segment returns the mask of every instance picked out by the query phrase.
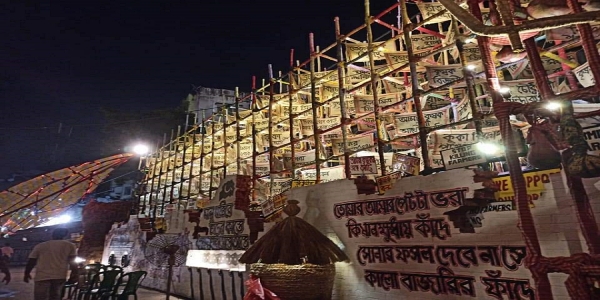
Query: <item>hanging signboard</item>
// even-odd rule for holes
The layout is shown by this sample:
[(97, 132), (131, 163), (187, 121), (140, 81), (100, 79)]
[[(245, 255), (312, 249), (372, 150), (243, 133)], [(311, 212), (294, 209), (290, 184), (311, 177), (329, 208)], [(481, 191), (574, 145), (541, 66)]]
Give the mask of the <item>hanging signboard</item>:
[[(373, 136), (369, 134), (367, 135), (348, 137), (346, 141), (346, 147), (348, 151), (357, 151), (367, 149), (373, 147)], [(332, 139), (332, 147), (334, 155), (340, 155), (344, 153), (343, 148), (344, 143), (342, 139)]]
[(583, 130), (584, 137), (588, 145), (588, 154), (595, 155), (600, 155), (600, 125), (596, 125), (596, 126), (585, 128)]
[(475, 146), (477, 144), (468, 144), (449, 149), (441, 152), (441, 154), (444, 166), (447, 170), (465, 167), (482, 163), (485, 163), (487, 160), (484, 154), (479, 151)]
[(393, 170), (403, 172), (411, 175), (418, 176), (420, 171), (420, 160), (418, 157), (406, 155), (398, 153), (394, 153), (393, 160)]
[[(336, 167), (322, 168), (320, 170), (320, 182), (327, 182), (342, 179), (346, 178), (345, 177), (343, 166), (334, 166)], [(301, 172), (303, 180), (312, 181), (316, 181), (316, 169), (309, 169), (307, 170), (302, 170)]]
[(361, 157), (349, 157), (350, 162), (350, 166), (351, 174), (356, 175), (377, 174), (377, 165), (376, 161), (375, 156), (365, 156)]
[(315, 185), (316, 183), (316, 181), (312, 180), (292, 180), (291, 185), (291, 187), (292, 189), (302, 187)]
[(393, 183), (397, 180), (401, 178), (401, 172), (394, 172), (387, 175), (378, 177), (377, 176), (376, 181), (378, 188), (379, 194), (384, 195), (385, 191), (389, 190), (393, 187)]

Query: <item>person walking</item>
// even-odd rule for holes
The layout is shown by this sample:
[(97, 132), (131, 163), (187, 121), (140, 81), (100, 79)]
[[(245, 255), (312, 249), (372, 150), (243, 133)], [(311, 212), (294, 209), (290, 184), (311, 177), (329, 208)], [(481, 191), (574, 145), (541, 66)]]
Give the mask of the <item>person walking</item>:
[(0, 247), (1, 254), (2, 252), (2, 257), (5, 261), (7, 263), (7, 265), (11, 258), (14, 253), (14, 249), (11, 247), (9, 243), (5, 243), (5, 246), (1, 248)]
[(34, 300), (60, 300), (62, 287), (64, 286), (69, 268), (70, 267), (71, 273), (69, 279), (69, 283), (73, 283), (77, 281), (78, 271), (78, 267), (75, 262), (76, 252), (76, 248), (74, 244), (63, 239), (68, 235), (68, 230), (64, 228), (56, 228), (52, 234), (52, 240), (41, 243), (35, 246), (29, 256), (29, 259), (25, 271), (24, 280), (27, 284), (32, 278), (31, 271), (36, 268), (34, 283)]

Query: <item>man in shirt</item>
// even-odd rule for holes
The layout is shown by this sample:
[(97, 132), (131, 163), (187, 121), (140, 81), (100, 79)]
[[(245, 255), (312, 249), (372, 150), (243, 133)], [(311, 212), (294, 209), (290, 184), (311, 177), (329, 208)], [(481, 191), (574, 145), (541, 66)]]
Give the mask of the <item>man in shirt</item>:
[(56, 228), (52, 234), (52, 240), (41, 243), (34, 247), (29, 257), (24, 276), (24, 281), (27, 282), (32, 278), (30, 274), (33, 268), (37, 268), (34, 281), (34, 300), (60, 300), (61, 292), (62, 288), (65, 283), (68, 271), (70, 266), (71, 272), (69, 282), (76, 282), (78, 273), (77, 266), (75, 262), (76, 252), (76, 246), (69, 241), (63, 240), (68, 235), (68, 230), (64, 228)]

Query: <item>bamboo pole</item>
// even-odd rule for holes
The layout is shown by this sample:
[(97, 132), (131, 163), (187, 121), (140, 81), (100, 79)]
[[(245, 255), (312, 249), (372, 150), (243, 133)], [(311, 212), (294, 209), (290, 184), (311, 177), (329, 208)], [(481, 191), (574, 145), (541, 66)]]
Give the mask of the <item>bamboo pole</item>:
[(183, 186), (185, 171), (185, 167), (186, 163), (185, 159), (187, 152), (188, 149), (189, 133), (187, 130), (188, 124), (186, 123), (185, 125), (186, 129), (184, 134), (182, 138), (183, 140), (183, 148), (181, 160), (181, 177), (179, 177), (179, 198), (177, 201), (177, 213), (179, 213), (179, 205), (181, 201), (182, 198), (183, 200)]
[(315, 59), (317, 55), (316, 56), (314, 41), (314, 34), (310, 32), (309, 37), (309, 43), (311, 60), (310, 63), (310, 83), (311, 105), (313, 117), (313, 135), (315, 155), (315, 160), (316, 182), (320, 182), (320, 161), (321, 163), (320, 154), (320, 136), (318, 126), (317, 116), (318, 110), (318, 103), (316, 97)]
[(268, 137), (269, 147), (269, 194), (272, 189), (273, 185), (273, 176), (276, 172), (274, 170), (274, 165), (275, 167), (274, 160), (275, 158), (273, 144), (273, 114), (274, 94), (275, 80), (273, 76), (273, 72), (271, 63), (268, 66), (269, 85), (269, 89), (268, 122), (269, 126), (268, 127), (268, 133), (269, 139)]
[(203, 172), (204, 159), (206, 155), (206, 154), (204, 150), (205, 136), (207, 132), (206, 125), (205, 112), (203, 109), (202, 113), (201, 124), (202, 125), (201, 130), (201, 139), (200, 144), (201, 142), (200, 164), (199, 168), (200, 184), (199, 193), (202, 197), (204, 196), (203, 191), (202, 184), (203, 186), (204, 176), (203, 177), (204, 171)]
[(409, 64), (411, 80), (412, 96), (416, 112), (418, 124), (419, 124), (419, 135), (421, 150), (422, 151), (421, 156), (423, 160), (424, 166), (423, 174), (428, 175), (431, 171), (427, 142), (428, 128), (426, 127), (426, 123), (421, 104), (420, 93), (416, 63), (417, 59), (414, 54), (410, 36), (411, 34), (411, 23), (407, 11), (406, 0), (400, 0), (402, 10), (403, 32), (409, 59)]
[(215, 118), (214, 113), (211, 118), (211, 145), (210, 156), (211, 156), (209, 176), (210, 176), (209, 181), (209, 201), (212, 200), (213, 185), (214, 169), (214, 165), (215, 143)]
[[(466, 84), (467, 96), (469, 101), (469, 105), (472, 112), (472, 116), (475, 127), (476, 134), (479, 141), (483, 138), (481, 119), (481, 115), (478, 109), (475, 91), (475, 81), (473, 75), (473, 71), (469, 67), (466, 56), (464, 52), (464, 41), (459, 38), (460, 34), (456, 18), (452, 18), (452, 28), (449, 30), (454, 30), (456, 38), (455, 43), (458, 50), (459, 57), (461, 66), (463, 71), (463, 76)], [(454, 121), (460, 121), (459, 119)]]
[(256, 181), (257, 177), (256, 172), (256, 158), (257, 154), (256, 143), (256, 137), (255, 114), (259, 111), (256, 106), (256, 77), (252, 75), (252, 97), (251, 107), (252, 113), (252, 128), (251, 132), (252, 146), (252, 199), (253, 203), (256, 199)]
[(227, 130), (228, 126), (227, 121), (228, 113), (227, 109), (227, 105), (224, 104), (222, 108), (223, 126), (223, 151), (224, 155), (223, 162), (223, 172), (222, 177), (223, 179), (226, 175), (227, 177), (227, 168), (228, 162), (227, 158), (228, 146), (229, 146), (227, 140)]
[(236, 121), (236, 141), (237, 145), (236, 154), (237, 159), (236, 160), (237, 174), (240, 174), (241, 170), (241, 158), (240, 147), (241, 143), (240, 124), (240, 113), (239, 115), (240, 107), (240, 103), (239, 90), (237, 86), (235, 89), (235, 99), (236, 111), (235, 115)]
[(347, 125), (350, 121), (347, 113), (345, 101), (346, 92), (345, 85), (345, 60), (343, 51), (344, 39), (343, 35), (341, 34), (341, 30), (339, 16), (334, 18), (337, 49), (337, 54), (338, 86), (339, 92), (338, 97), (340, 102), (341, 118), (341, 127), (343, 144), (344, 162), (345, 177), (350, 180), (351, 176), (349, 154), (347, 144)]
[(295, 169), (295, 140), (296, 142), (294, 131), (294, 120), (295, 115), (293, 111), (293, 100), (294, 88), (292, 83), (294, 74), (293, 69), (294, 71), (294, 49), (290, 49), (290, 59), (289, 63), (290, 71), (288, 72), (289, 76), (288, 81), (291, 83), (288, 85), (289, 113), (289, 121), (290, 143), (290, 147), (291, 159), (290, 163), (291, 169), (291, 177), (293, 181), (296, 178)]
[(365, 20), (367, 34), (368, 52), (372, 94), (373, 96), (374, 113), (376, 129), (377, 150), (379, 157), (382, 175), (386, 175), (386, 170), (384, 154), (384, 140), (385, 134), (383, 131), (380, 116), (380, 109), (378, 99), (378, 93), (379, 93), (377, 85), (379, 78), (379, 74), (377, 73), (374, 59), (373, 36), (371, 25), (370, 6), (370, 0), (364, 0)]
[[(154, 183), (157, 176), (157, 174), (156, 170), (160, 160), (160, 140), (157, 140), (155, 149), (155, 153), (153, 155), (155, 158), (153, 166), (151, 184), (149, 194), (147, 201), (146, 207), (143, 208), (145, 213), (147, 208), (147, 216), (150, 216), (152, 209), (152, 203), (153, 195), (155, 191)], [(157, 182), (157, 186), (156, 190), (157, 190), (159, 185)]]
[(153, 210), (153, 217), (152, 226), (154, 229), (155, 220), (157, 216), (158, 202), (159, 197), (161, 188), (163, 171), (164, 160), (165, 158), (164, 147), (165, 149), (167, 135), (164, 132), (163, 137), (163, 145), (160, 149), (160, 167), (157, 186), (157, 199), (155, 202)]
[(181, 126), (177, 126), (177, 132), (175, 140), (175, 142), (172, 142), (172, 146), (173, 150), (172, 152), (173, 156), (173, 167), (171, 177), (171, 181), (169, 197), (169, 203), (172, 204), (174, 199), (173, 200), (174, 194), (174, 188), (176, 184), (177, 160), (178, 150), (180, 143)]
[[(195, 123), (192, 132), (191, 130), (192, 136), (192, 150), (191, 157), (189, 174), (188, 179), (188, 191), (187, 195), (188, 201), (191, 201), (191, 193), (194, 175), (193, 173), (195, 157), (196, 142), (196, 133), (198, 129), (197, 123), (196, 125)], [(197, 122), (196, 117), (194, 121), (195, 122)]]
[[(171, 142), (168, 145), (168, 154), (166, 158), (167, 160), (167, 167), (166, 172), (165, 170), (166, 176), (165, 181), (163, 186), (162, 201), (161, 205), (160, 214), (164, 216), (164, 212), (165, 204), (167, 196), (167, 188), (168, 174), (171, 168), (171, 154), (174, 152), (172, 151), (173, 143)], [(175, 132), (174, 130), (171, 130), (171, 137), (169, 141), (174, 141)]]

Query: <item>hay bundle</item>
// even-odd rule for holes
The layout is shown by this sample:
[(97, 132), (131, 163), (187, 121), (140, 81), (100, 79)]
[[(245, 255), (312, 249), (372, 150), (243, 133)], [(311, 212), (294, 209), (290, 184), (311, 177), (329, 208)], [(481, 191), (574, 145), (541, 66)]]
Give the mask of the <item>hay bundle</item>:
[(289, 216), (275, 226), (248, 249), (239, 260), (241, 263), (252, 264), (251, 271), (254, 275), (259, 277), (264, 286), (272, 291), (284, 300), (303, 299), (330, 299), (335, 275), (335, 262), (347, 261), (348, 257), (339, 247), (310, 224), (296, 216), (299, 212), (298, 201), (290, 199), (283, 211)]

